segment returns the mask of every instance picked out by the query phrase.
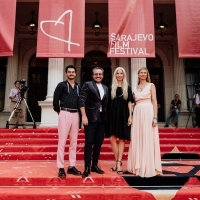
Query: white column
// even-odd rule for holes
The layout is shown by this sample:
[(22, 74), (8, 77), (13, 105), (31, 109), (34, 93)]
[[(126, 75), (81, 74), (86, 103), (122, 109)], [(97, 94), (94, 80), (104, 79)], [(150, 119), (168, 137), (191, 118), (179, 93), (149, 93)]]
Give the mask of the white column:
[(140, 68), (145, 67), (146, 67), (146, 58), (131, 58), (131, 84), (132, 90), (136, 85), (137, 87), (138, 79), (138, 72)]
[(57, 113), (53, 110), (53, 94), (56, 87), (59, 82), (63, 81), (63, 74), (64, 62), (64, 58), (49, 58), (48, 69), (48, 80), (47, 93), (46, 100), (44, 101), (38, 101), (39, 106), (41, 106), (41, 122), (40, 127), (52, 127), (57, 126), (58, 122), (58, 117)]
[(7, 69), (6, 78), (6, 82), (5, 95), (4, 108), (3, 112), (10, 112), (10, 101), (9, 96), (11, 88), (15, 87), (14, 86), (14, 82), (17, 80), (18, 64), (18, 43), (15, 43), (13, 52), (13, 56), (12, 57), (8, 57)]
[(165, 102), (164, 107), (165, 105), (165, 116), (166, 118), (169, 113), (170, 109), (171, 101), (174, 97), (174, 86), (173, 69), (170, 67), (172, 66), (163, 66), (164, 73), (163, 71), (164, 78), (163, 76), (164, 80), (165, 90), (164, 89)]
[(177, 43), (174, 47), (174, 85), (175, 93), (179, 94), (179, 97), (182, 103), (181, 108), (182, 111), (186, 111), (187, 109), (187, 102), (186, 87), (185, 74), (184, 63), (183, 59), (179, 58), (178, 55), (178, 48)]
[(46, 101), (53, 101), (53, 95), (55, 88), (59, 82), (63, 81), (63, 76), (64, 72), (63, 71), (64, 63), (64, 59), (62, 58), (49, 58), (48, 69), (48, 79), (47, 94), (45, 102)]
[(186, 124), (188, 120), (187, 128), (188, 127), (192, 127), (192, 118), (191, 116), (189, 122), (188, 119), (187, 102), (186, 87), (185, 74), (184, 63), (183, 59), (178, 57), (178, 48), (177, 44), (175, 44), (173, 49), (174, 53), (174, 92), (180, 95), (179, 96), (179, 97), (182, 103), (180, 112), (179, 117), (178, 123), (179, 127), (186, 127)]
[(130, 72), (128, 64), (128, 58), (119, 58), (119, 67), (123, 67), (125, 69), (127, 77), (127, 81), (130, 85), (130, 76), (129, 78)]

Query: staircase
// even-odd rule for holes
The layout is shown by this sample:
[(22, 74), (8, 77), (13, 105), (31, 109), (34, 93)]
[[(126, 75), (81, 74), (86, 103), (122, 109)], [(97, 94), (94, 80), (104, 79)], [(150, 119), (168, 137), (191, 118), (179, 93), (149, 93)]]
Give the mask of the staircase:
[[(57, 128), (41, 128), (39, 129), (0, 129), (0, 160), (8, 161), (9, 160), (35, 160), (48, 160), (46, 161), (56, 160), (57, 145), (58, 141)], [(194, 153), (200, 155), (200, 129), (189, 129), (182, 128), (178, 129), (166, 128), (160, 128), (159, 130), (160, 140), (161, 156), (167, 153)], [(105, 138), (102, 146), (100, 158), (102, 160), (113, 160), (114, 158), (111, 148), (109, 138)], [(84, 135), (83, 130), (80, 130), (78, 138), (77, 155), (77, 160), (83, 160), (84, 148)], [(126, 142), (124, 154), (122, 159), (127, 159), (127, 157), (129, 142)], [(69, 144), (67, 140), (65, 152), (65, 159), (68, 160), (68, 152)]]
[[(89, 177), (84, 178), (68, 174), (66, 179), (62, 179), (58, 177), (58, 170), (56, 164), (56, 156), (58, 137), (56, 128), (41, 128), (39, 129), (0, 129), (0, 158), (1, 162), (0, 169), (0, 199), (7, 200), (13, 200), (17, 199), (24, 200), (55, 200), (60, 199), (70, 200), (75, 198), (85, 200), (110, 200), (123, 199), (130, 200), (134, 199), (138, 200), (142, 199), (155, 200), (156, 194), (159, 199), (169, 199), (169, 195), (174, 196), (176, 192), (174, 189), (174, 184), (180, 185), (180, 181), (184, 181), (183, 185), (189, 179), (186, 172), (192, 168), (194, 174), (198, 176), (198, 165), (199, 161), (195, 161), (195, 166), (183, 166), (179, 166), (186, 170), (182, 172), (177, 165), (171, 162), (163, 163), (163, 168), (164, 176), (145, 179), (132, 175), (127, 175), (121, 176), (114, 172), (108, 171), (115, 163), (109, 139), (107, 137), (103, 142), (99, 164), (102, 169), (106, 172), (102, 175), (92, 172)], [(195, 153), (200, 156), (200, 133), (199, 129), (183, 129), (159, 128), (160, 135), (161, 151), (162, 156), (169, 152), (176, 153)], [(83, 156), (84, 142), (84, 130), (80, 130), (78, 138), (77, 157), (76, 167), (82, 172), (84, 168)], [(127, 155), (129, 143), (127, 141), (123, 158), (123, 170), (125, 170), (127, 165)], [(199, 198), (200, 194), (195, 191), (188, 191), (189, 189), (184, 188), (184, 194), (188, 194), (187, 199), (192, 196)], [(156, 189), (163, 182), (168, 189), (173, 188), (172, 190), (167, 190), (167, 193), (163, 194), (163, 189), (161, 185), (161, 190)], [(134, 182), (137, 186), (141, 185), (140, 189), (131, 187), (125, 179), (125, 178)], [(68, 152), (69, 144), (67, 141), (66, 148), (65, 159), (68, 160)], [(152, 186), (150, 191), (142, 190), (148, 185)], [(184, 199), (182, 193), (175, 199)], [(68, 165), (66, 161), (65, 169)], [(155, 192), (152, 185), (156, 188)], [(200, 190), (198, 185), (197, 191)], [(186, 188), (192, 188), (191, 186)]]

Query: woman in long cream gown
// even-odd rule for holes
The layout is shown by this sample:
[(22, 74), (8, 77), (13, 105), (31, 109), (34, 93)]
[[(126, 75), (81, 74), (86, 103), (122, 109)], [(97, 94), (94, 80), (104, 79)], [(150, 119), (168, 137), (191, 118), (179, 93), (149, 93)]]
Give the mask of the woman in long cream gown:
[(132, 173), (138, 175), (142, 177), (152, 177), (158, 175), (162, 175), (162, 170), (161, 161), (159, 140), (159, 136), (157, 122), (157, 105), (156, 92), (155, 85), (150, 82), (150, 77), (147, 68), (143, 67), (138, 72), (138, 84), (133, 90), (135, 98), (132, 126), (131, 127), (131, 140), (129, 148), (128, 157), (128, 163), (127, 170)]

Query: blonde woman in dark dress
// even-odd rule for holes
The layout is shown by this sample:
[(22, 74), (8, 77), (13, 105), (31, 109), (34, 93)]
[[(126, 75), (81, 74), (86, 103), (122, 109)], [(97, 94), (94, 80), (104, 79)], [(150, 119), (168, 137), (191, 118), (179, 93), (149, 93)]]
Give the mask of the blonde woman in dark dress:
[(125, 69), (121, 67), (117, 67), (114, 72), (111, 86), (109, 88), (109, 97), (108, 108), (107, 113), (108, 111), (108, 116), (106, 132), (106, 137), (110, 137), (110, 139), (112, 150), (114, 154), (115, 160), (115, 165), (109, 170), (114, 172), (116, 171), (118, 174), (122, 174), (123, 172), (121, 168), (122, 164), (122, 160), (125, 144), (125, 140), (130, 140), (130, 129), (132, 121), (132, 109), (133, 97), (131, 87), (128, 85), (126, 75)]

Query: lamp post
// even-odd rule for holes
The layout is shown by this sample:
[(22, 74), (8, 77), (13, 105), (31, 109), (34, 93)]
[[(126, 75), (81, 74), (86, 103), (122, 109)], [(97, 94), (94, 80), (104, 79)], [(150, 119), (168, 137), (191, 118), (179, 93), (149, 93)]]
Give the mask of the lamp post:
[(34, 11), (31, 12), (32, 16), (32, 19), (27, 23), (26, 24), (28, 28), (29, 33), (32, 35), (34, 35), (37, 31), (37, 27), (38, 27), (36, 22), (34, 21), (33, 17), (35, 13)]
[(96, 17), (96, 21), (92, 24), (92, 29), (93, 29), (96, 36), (98, 36), (100, 32), (101, 28), (102, 30), (102, 25), (98, 20), (98, 14), (100, 13), (96, 12), (95, 13)]
[(157, 29), (159, 34), (162, 36), (164, 36), (166, 31), (166, 26), (167, 28), (168, 24), (164, 23), (162, 19), (163, 13), (158, 14), (160, 15), (160, 20), (161, 18), (160, 22), (156, 28)]

